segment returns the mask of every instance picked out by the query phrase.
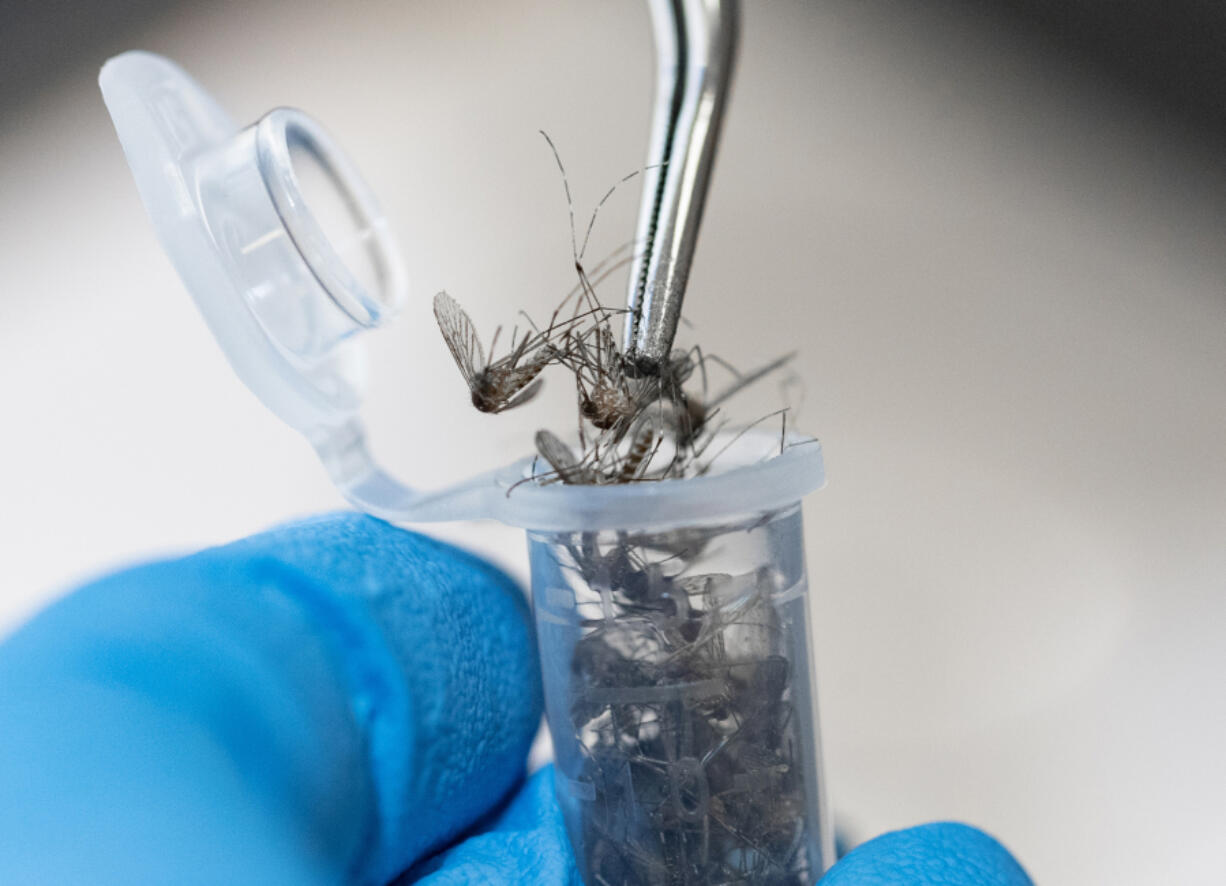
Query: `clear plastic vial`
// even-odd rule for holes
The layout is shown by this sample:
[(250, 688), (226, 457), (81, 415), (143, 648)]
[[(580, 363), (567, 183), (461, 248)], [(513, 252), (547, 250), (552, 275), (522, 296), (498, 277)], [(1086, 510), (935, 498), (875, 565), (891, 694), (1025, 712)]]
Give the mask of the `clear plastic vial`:
[[(556, 755), (557, 792), (575, 855), (586, 884), (814, 884), (833, 860), (832, 833), (825, 807), (813, 675), (800, 502), (755, 511), (750, 500), (747, 512), (722, 516), (714, 503), (709, 518), (672, 525), (528, 532), (533, 595), (548, 718)], [(669, 495), (658, 484), (645, 499), (644, 522), (668, 513)]]

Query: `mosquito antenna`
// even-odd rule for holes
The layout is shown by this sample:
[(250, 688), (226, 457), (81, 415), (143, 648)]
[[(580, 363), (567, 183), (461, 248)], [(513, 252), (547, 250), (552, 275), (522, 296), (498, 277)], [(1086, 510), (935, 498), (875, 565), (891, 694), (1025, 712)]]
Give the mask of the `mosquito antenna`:
[(570, 227), (570, 235), (572, 247), (572, 258), (577, 266), (579, 260), (579, 254), (577, 246), (574, 216), (574, 205), (566, 171), (557, 148), (550, 136), (543, 129), (539, 131), (549, 145), (562, 177), (568, 208)]

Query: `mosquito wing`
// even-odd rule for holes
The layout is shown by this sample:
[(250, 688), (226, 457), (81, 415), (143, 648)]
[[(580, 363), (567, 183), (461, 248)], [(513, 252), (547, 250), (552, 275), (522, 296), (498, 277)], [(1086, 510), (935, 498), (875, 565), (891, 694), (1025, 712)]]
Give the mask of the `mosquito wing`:
[(542, 383), (536, 377), (556, 358), (556, 348), (542, 341), (536, 347), (526, 351), (519, 349), (491, 364), (484, 372), (485, 382), (489, 389), (488, 399), (498, 401), (498, 408), (487, 411), (500, 412), (526, 403), (538, 393)]
[(545, 460), (563, 482), (570, 483), (580, 481), (584, 473), (578, 460), (569, 446), (549, 430), (539, 430), (535, 437), (535, 444), (538, 452)]
[(491, 411), (500, 412), (518, 407), (532, 400), (540, 391), (543, 385), (543, 380), (539, 379), (532, 381), (530, 376), (525, 382), (526, 386), (520, 385), (516, 386), (513, 393), (507, 395), (502, 405), (497, 409)]
[(440, 292), (434, 297), (433, 308), (437, 323), (447, 345), (457, 365), (470, 389), (474, 387), (475, 377), (485, 365), (484, 353), (472, 322), (461, 306), (445, 292)]

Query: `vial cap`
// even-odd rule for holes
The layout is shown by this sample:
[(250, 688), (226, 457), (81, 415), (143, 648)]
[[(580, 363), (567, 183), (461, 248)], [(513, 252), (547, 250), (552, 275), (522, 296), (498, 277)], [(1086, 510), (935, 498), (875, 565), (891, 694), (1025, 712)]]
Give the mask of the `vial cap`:
[(362, 402), (362, 365), (355, 334), (385, 323), (403, 301), (407, 287), (404, 263), (378, 203), (348, 157), (320, 124), (298, 109), (276, 108), (251, 125), (240, 129), (189, 75), (165, 58), (137, 50), (109, 60), (100, 73), (100, 87), (140, 193), (162, 245), (239, 377), (279, 418), (316, 440), (353, 421)]

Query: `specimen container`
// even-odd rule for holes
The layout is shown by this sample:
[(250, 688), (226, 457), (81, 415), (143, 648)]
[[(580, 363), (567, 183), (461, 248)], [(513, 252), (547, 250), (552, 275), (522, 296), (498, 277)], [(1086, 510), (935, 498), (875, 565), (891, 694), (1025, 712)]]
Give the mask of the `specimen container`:
[[(556, 507), (549, 528), (528, 530), (533, 600), (549, 725), (556, 757), (556, 793), (585, 884), (814, 884), (833, 859), (831, 829), (824, 802), (800, 497), (821, 483), (821, 454), (816, 442), (753, 433), (732, 449), (719, 476), (617, 487), (550, 487)], [(575, 525), (560, 529), (570, 515)]]

